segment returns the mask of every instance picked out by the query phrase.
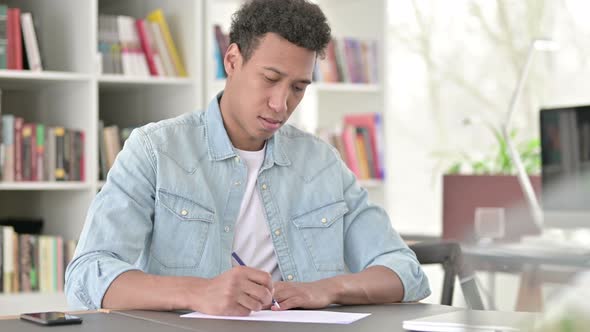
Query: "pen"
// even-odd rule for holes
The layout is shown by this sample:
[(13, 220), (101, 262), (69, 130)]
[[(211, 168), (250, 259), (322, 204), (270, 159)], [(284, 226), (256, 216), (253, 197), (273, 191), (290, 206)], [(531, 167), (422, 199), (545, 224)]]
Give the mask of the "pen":
[[(232, 256), (238, 264), (242, 266), (246, 266), (246, 265), (237, 254), (238, 253), (232, 252)], [(273, 296), (272, 300), (272, 304), (278, 308), (279, 310), (280, 308), (280, 306), (277, 301), (276, 301)]]

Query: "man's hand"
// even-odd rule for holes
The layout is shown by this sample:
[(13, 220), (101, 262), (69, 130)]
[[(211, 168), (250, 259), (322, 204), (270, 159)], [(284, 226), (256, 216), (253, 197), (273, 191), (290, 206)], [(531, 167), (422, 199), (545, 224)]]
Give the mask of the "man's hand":
[(330, 287), (326, 287), (319, 282), (300, 283), (296, 282), (276, 282), (274, 285), (274, 296), (280, 305), (280, 309), (274, 306), (270, 306), (272, 310), (286, 310), (294, 308), (317, 309), (324, 308), (333, 303), (333, 296)]
[(243, 266), (235, 267), (216, 277), (210, 280), (204, 289), (196, 288), (189, 290), (187, 302), (189, 309), (212, 315), (237, 316), (247, 316), (253, 311), (258, 311), (271, 304), (272, 294), (272, 279), (269, 273)]

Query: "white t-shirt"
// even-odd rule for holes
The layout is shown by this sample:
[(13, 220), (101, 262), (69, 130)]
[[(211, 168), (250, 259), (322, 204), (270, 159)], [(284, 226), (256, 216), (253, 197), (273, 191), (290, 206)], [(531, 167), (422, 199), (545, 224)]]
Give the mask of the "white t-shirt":
[[(259, 269), (267, 272), (271, 274), (274, 281), (281, 281), (281, 275), (268, 226), (264, 209), (257, 186), (257, 177), (264, 160), (266, 145), (261, 151), (245, 151), (236, 149), (241, 159), (246, 165), (248, 170), (247, 183), (245, 183), (245, 191), (243, 199), (241, 203), (240, 210), (234, 229), (233, 251), (237, 253), (247, 266)], [(233, 259), (232, 260), (232, 266), (240, 265)]]

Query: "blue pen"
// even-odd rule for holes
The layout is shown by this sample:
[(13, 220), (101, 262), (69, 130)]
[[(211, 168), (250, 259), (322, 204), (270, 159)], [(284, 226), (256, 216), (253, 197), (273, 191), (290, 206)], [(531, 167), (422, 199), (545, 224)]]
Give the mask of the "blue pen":
[[(232, 252), (232, 256), (238, 264), (242, 266), (246, 266), (246, 265), (237, 254), (238, 253)], [(273, 298), (272, 299), (272, 304), (278, 308), (279, 310), (280, 308), (280, 307), (277, 301)]]

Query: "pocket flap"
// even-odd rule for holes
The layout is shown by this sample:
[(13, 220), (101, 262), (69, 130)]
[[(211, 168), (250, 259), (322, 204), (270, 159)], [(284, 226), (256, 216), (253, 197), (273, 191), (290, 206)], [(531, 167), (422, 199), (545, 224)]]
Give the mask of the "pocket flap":
[(189, 221), (203, 221), (211, 223), (214, 222), (214, 212), (211, 210), (189, 199), (168, 192), (160, 189), (158, 192), (158, 199), (163, 206), (182, 220)]
[(337, 220), (349, 211), (345, 201), (337, 201), (339, 202), (332, 203), (325, 206), (299, 215), (293, 218), (293, 222), (297, 228), (316, 228), (329, 227)]

